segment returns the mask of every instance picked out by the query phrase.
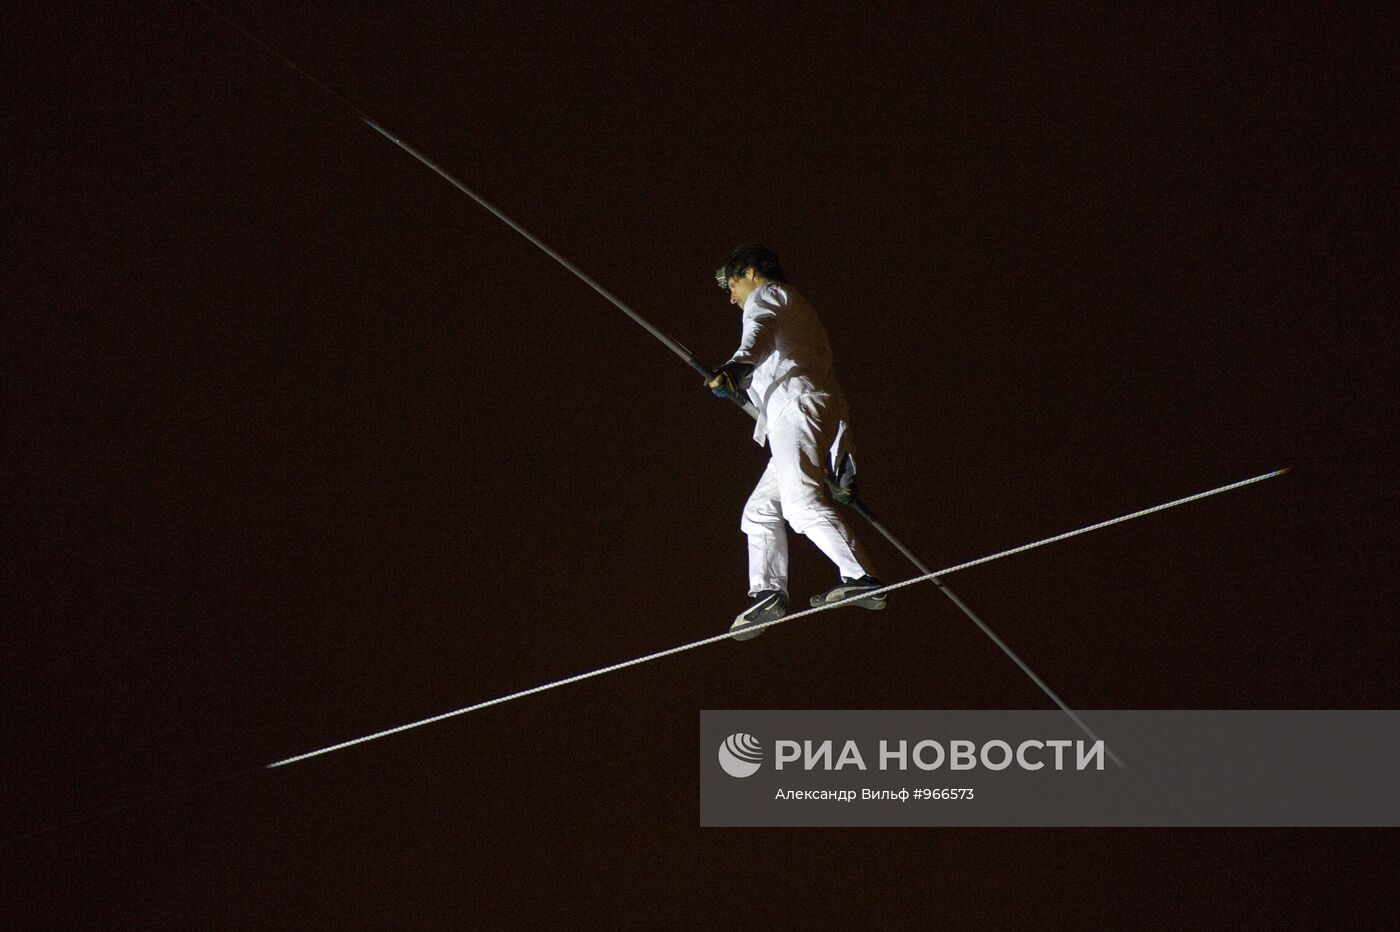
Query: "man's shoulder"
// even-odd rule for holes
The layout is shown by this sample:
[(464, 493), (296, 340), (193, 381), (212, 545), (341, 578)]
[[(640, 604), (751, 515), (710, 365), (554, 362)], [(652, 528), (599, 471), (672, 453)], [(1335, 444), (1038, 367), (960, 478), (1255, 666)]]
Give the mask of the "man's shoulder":
[(803, 300), (798, 292), (787, 283), (769, 282), (754, 290), (746, 308), (777, 310), (789, 307), (795, 303)]

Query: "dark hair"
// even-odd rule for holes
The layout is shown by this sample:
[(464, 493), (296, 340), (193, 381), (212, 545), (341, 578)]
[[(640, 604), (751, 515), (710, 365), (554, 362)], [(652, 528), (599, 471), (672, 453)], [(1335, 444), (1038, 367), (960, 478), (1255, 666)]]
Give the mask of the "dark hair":
[(787, 277), (775, 252), (760, 244), (752, 243), (742, 245), (733, 250), (728, 258), (716, 273), (716, 278), (720, 287), (728, 291), (728, 278), (741, 278), (751, 266), (756, 274), (775, 282), (787, 282)]

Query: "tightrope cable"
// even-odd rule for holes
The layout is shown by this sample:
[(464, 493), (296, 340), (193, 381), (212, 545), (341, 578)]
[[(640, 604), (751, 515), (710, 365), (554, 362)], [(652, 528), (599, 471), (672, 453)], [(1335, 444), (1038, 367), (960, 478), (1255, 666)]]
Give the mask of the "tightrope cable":
[[(796, 612), (774, 620), (749, 626), (746, 631), (754, 631), (848, 605), (857, 600), (918, 584), (1017, 554), (1259, 482), (1284, 474), (1288, 469), (1280, 469), (1137, 511), (1071, 531), (1038, 540), (863, 593), (856, 597)], [(274, 762), (266, 766), (269, 770), (434, 723), (535, 694), (729, 639), (731, 635), (727, 632), (509, 694)], [(1076, 722), (1096, 741), (1096, 736), (1075, 717)]]
[[(886, 529), (858, 500), (852, 503), (854, 508), (923, 574), (849, 599), (793, 613), (749, 628), (756, 630), (844, 606), (856, 600), (931, 581), (986, 634), (1091, 738), (1098, 737), (966, 604), (941, 582), (940, 577), (1285, 474), (1289, 469), (1280, 469), (1016, 547), (933, 572)], [(680, 344), (656, 328), (592, 278), (420, 152), (386, 130), (361, 109), (262, 40), (202, 0), (192, 1), (282, 62), (353, 113), (363, 123), (434, 172), (541, 250), (646, 330), (699, 373), (708, 377), (714, 374)], [(633, 666), (639, 665), (730, 638), (727, 632), (534, 687), (250, 769), (240, 771), (136, 801), (109, 807), (94, 814), (46, 829), (4, 839), (6, 843), (70, 827), (101, 816), (138, 807), (265, 770), (283, 766)], [(749, 415), (758, 416), (752, 406), (737, 402)], [(1105, 750), (1116, 764), (1123, 765), (1110, 749)]]

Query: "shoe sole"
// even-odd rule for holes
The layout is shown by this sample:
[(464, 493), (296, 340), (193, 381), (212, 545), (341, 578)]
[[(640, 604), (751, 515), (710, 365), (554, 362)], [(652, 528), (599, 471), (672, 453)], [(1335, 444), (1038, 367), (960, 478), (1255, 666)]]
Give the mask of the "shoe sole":
[(748, 619), (742, 616), (735, 621), (730, 630), (732, 639), (741, 641), (751, 639), (763, 633), (763, 628), (754, 627), (783, 617), (787, 614), (786, 608), (780, 604), (774, 604), (760, 611), (757, 616), (752, 619)]

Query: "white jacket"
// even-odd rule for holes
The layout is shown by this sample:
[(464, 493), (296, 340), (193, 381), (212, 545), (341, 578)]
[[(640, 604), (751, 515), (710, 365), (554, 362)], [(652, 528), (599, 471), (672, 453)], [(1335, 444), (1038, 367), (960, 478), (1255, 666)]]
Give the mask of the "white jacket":
[(832, 352), (826, 331), (815, 310), (808, 301), (789, 284), (771, 282), (756, 288), (744, 303), (740, 346), (729, 361), (754, 365), (748, 396), (759, 413), (754, 433), (755, 442), (765, 445), (770, 419), (777, 416), (792, 400), (805, 394), (826, 394), (832, 397), (841, 421), (838, 437), (846, 433), (847, 403), (834, 374)]

